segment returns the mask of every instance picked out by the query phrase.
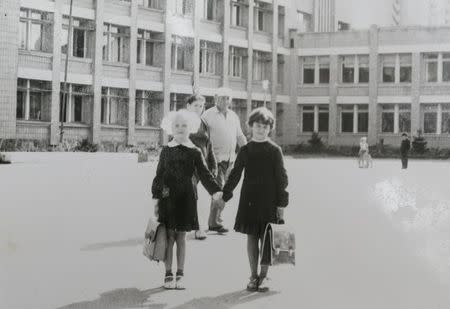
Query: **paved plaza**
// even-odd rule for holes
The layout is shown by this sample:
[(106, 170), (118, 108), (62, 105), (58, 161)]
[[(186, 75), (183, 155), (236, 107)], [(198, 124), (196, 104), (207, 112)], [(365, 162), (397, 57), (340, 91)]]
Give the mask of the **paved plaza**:
[[(8, 166), (0, 166), (0, 309), (48, 309), (197, 308), (232, 309), (247, 308), (370, 309), (448, 308), (450, 304), (450, 194), (448, 188), (449, 163), (445, 161), (411, 161), (409, 170), (400, 170), (400, 160), (375, 160), (373, 169), (359, 169), (354, 159), (302, 159), (286, 158), (290, 186), (291, 202), (286, 212), (286, 222), (296, 230), (297, 253), (296, 266), (279, 266), (271, 268), (272, 291), (265, 294), (244, 292), (249, 275), (245, 236), (232, 232), (226, 236), (210, 234), (206, 241), (197, 241), (189, 234), (187, 246), (186, 281), (188, 289), (184, 291), (164, 291), (161, 287), (164, 272), (162, 264), (150, 263), (142, 254), (141, 245), (146, 222), (152, 210), (149, 192), (156, 165), (152, 162), (139, 164), (131, 160), (92, 160), (17, 162)], [(224, 218), (226, 225), (232, 227), (237, 205), (236, 197), (225, 209)], [(202, 188), (199, 203), (202, 215), (207, 216), (208, 198)]]

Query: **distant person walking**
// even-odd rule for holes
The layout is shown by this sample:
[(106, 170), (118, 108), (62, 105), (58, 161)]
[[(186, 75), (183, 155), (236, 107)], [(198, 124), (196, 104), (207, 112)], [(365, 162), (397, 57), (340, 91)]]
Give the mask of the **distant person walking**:
[(402, 165), (402, 169), (407, 169), (408, 165), (408, 156), (411, 145), (410, 146), (410, 141), (408, 137), (407, 133), (403, 133), (402, 136), (402, 140), (400, 148), (401, 159)]
[[(232, 100), (231, 89), (225, 88), (218, 88), (215, 97), (215, 106), (209, 109), (203, 113), (202, 118), (206, 124), (209, 132), (214, 154), (217, 162), (217, 181), (221, 186), (226, 182), (236, 157), (236, 146), (243, 147), (247, 142), (246, 138), (242, 131), (239, 118), (235, 112), (230, 109)], [(211, 205), (210, 214), (208, 222), (210, 231), (215, 231), (221, 233), (225, 233), (229, 230), (222, 225), (222, 221), (221, 214), (225, 205), (223, 201), (216, 201), (212, 200)]]
[[(189, 137), (193, 144), (198, 147), (201, 151), (206, 161), (207, 166), (211, 173), (215, 176), (217, 175), (217, 164), (210, 139), (209, 131), (204, 121), (201, 120), (200, 128), (196, 133), (192, 133)], [(196, 114), (200, 118), (204, 110), (205, 99), (202, 95), (194, 94), (187, 99), (186, 105), (186, 109)], [(195, 231), (195, 239), (202, 240), (208, 238), (205, 232), (206, 228), (206, 223), (203, 219), (201, 215), (199, 215), (199, 223), (200, 229)], [(196, 171), (194, 174), (194, 181), (197, 185), (199, 181), (199, 177)]]

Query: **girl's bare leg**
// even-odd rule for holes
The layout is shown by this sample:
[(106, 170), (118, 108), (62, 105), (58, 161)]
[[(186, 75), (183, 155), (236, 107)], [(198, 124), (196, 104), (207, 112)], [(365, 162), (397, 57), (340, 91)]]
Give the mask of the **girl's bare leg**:
[(167, 243), (166, 256), (165, 265), (166, 273), (171, 272), (172, 272), (173, 256), (173, 249), (175, 242), (175, 231), (173, 230), (168, 230), (167, 233), (168, 233), (167, 237), (168, 237)]
[(177, 232), (176, 235), (176, 240), (177, 248), (176, 252), (177, 258), (177, 272), (183, 272), (184, 268), (186, 252), (186, 232)]
[(253, 235), (247, 235), (247, 247), (249, 262), (251, 271), (251, 275), (252, 279), (257, 277), (258, 265), (259, 252), (258, 243), (258, 237)]

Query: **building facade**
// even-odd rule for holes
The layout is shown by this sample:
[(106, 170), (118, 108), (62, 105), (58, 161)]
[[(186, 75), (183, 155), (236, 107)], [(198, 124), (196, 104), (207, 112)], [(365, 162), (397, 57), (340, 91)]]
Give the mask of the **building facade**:
[(298, 87), (292, 87), (291, 103), (280, 106), (285, 109), (277, 114), (285, 115), (282, 140), (282, 144), (295, 144), (308, 141), (312, 132), (318, 132), (329, 144), (342, 145), (357, 145), (361, 136), (367, 136), (369, 144), (373, 145), (383, 140), (384, 144), (399, 145), (402, 131), (415, 135), (420, 130), (427, 137), (429, 147), (450, 147), (450, 27), (406, 27), (378, 28), (374, 26), (367, 31), (346, 31), (334, 33), (290, 33), (296, 47), (291, 50), (290, 67), (299, 67), (297, 71), (292, 73), (290, 80)]
[[(184, 106), (184, 101), (194, 88), (207, 97), (207, 103), (211, 105), (215, 89), (221, 86), (230, 87), (233, 91), (233, 108), (244, 121), (251, 109), (264, 104), (275, 111), (277, 104), (289, 104), (289, 87), (286, 64), (290, 54), (289, 27), (296, 23), (296, 11), (302, 4), (284, 0), (74, 0), (72, 19), (73, 30), (69, 35), (69, 0), (4, 0), (1, 5), (8, 14), (8, 20), (2, 18), (2, 32), (1, 79), (1, 138), (32, 139), (48, 140), (52, 144), (57, 144), (60, 138), (60, 123), (64, 124), (63, 139), (87, 139), (95, 143), (112, 142), (133, 145), (160, 142), (159, 123), (164, 113)], [(304, 1), (304, 10), (313, 15), (313, 1)], [(63, 84), (67, 54), (68, 55), (67, 88)], [(269, 89), (263, 89), (262, 80), (269, 80)]]

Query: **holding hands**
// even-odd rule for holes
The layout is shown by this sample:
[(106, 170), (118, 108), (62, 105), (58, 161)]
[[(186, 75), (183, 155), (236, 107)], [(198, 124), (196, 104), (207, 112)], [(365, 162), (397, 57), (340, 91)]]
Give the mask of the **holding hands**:
[(222, 199), (223, 197), (223, 192), (221, 191), (219, 191), (217, 192), (212, 195), (212, 199), (215, 201), (218, 201)]

